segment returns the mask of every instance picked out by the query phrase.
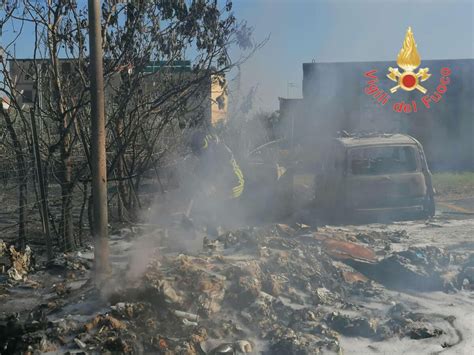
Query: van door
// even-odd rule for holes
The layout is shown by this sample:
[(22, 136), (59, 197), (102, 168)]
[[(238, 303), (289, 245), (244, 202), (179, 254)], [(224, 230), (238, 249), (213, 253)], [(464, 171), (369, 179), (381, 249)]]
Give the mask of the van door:
[(344, 183), (343, 176), (346, 164), (345, 151), (338, 144), (332, 144), (329, 149), (327, 147), (325, 154), (320, 170), (315, 178), (316, 196), (316, 202), (319, 207), (331, 214), (335, 208), (340, 208), (340, 202), (343, 195), (344, 197)]
[(413, 145), (385, 145), (381, 146), (369, 146), (352, 148), (348, 150), (347, 169), (347, 193), (346, 197), (350, 208), (355, 209), (388, 208), (421, 205), (426, 194), (426, 184), (424, 175), (421, 168), (421, 161), (417, 147)]

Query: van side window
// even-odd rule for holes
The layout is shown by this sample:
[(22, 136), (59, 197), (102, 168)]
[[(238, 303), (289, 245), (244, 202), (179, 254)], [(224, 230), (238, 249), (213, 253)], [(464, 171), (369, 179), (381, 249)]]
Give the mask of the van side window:
[(417, 169), (417, 162), (415, 154), (415, 150), (411, 147), (403, 147), (403, 151), (400, 158), (400, 164), (402, 164), (406, 171), (416, 171)]
[(357, 148), (350, 150), (350, 166), (352, 174), (357, 175), (374, 175), (410, 172), (416, 171), (418, 166), (414, 147), (408, 146), (376, 146), (372, 147)]

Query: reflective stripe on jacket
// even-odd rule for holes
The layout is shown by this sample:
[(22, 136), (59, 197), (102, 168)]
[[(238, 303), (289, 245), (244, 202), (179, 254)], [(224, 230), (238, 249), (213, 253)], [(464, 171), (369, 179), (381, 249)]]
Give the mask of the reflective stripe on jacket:
[[(224, 184), (227, 186), (232, 186), (230, 193), (228, 192), (224, 194), (228, 195), (231, 199), (239, 198), (242, 194), (244, 190), (245, 185), (245, 181), (244, 176), (240, 167), (235, 159), (233, 154), (229, 147), (219, 139), (216, 135), (210, 134), (205, 136), (202, 147), (203, 151), (214, 150), (213, 154), (207, 158), (214, 158), (218, 160), (211, 163), (219, 165), (219, 164), (230, 163), (232, 170), (232, 174), (234, 177), (235, 181), (229, 184), (230, 185)], [(228, 170), (227, 176), (230, 177), (230, 171)], [(224, 170), (227, 168), (223, 165)], [(218, 151), (221, 151), (220, 155)], [(227, 159), (227, 162), (223, 161)]]

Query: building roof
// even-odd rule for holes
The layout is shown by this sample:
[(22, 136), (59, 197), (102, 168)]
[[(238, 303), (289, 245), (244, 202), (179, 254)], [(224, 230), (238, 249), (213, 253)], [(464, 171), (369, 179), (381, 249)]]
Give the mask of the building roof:
[[(352, 67), (355, 65), (364, 65), (368, 64), (372, 65), (377, 64), (381, 64), (385, 66), (388, 64), (394, 65), (396, 58), (392, 60), (388, 60), (366, 61), (350, 61), (328, 62), (319, 62), (315, 61), (306, 63), (303, 63), (303, 67), (308, 66), (306, 67), (319, 66), (345, 66)], [(427, 65), (437, 63), (442, 64), (446, 64), (446, 63), (450, 64), (457, 63), (455, 64), (464, 63), (474, 63), (474, 58), (453, 58), (449, 59), (422, 59), (422, 65)]]
[(407, 135), (401, 134), (375, 134), (373, 135), (359, 136), (338, 138), (336, 139), (339, 143), (345, 147), (371, 146), (374, 145), (384, 145), (388, 144), (395, 145), (412, 144), (417, 144), (417, 141), (412, 137)]
[[(149, 61), (147, 65), (143, 67), (143, 73), (155, 73), (163, 69), (166, 70), (170, 70), (174, 72), (191, 72), (191, 60), (177, 60), (173, 61)], [(7, 62), (14, 63), (41, 63), (50, 62), (50, 59), (46, 58), (9, 58)], [(60, 63), (69, 62), (75, 62), (79, 61), (79, 58), (58, 58)], [(134, 67), (130, 64), (128, 65), (122, 65), (118, 67), (118, 71), (126, 69), (131, 69)], [(105, 58), (103, 62), (112, 61), (109, 59)]]

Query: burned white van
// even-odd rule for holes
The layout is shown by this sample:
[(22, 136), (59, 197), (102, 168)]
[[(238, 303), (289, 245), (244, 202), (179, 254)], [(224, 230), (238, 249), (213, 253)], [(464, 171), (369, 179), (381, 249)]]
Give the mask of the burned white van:
[(434, 193), (431, 176), (421, 144), (411, 136), (400, 134), (378, 135), (336, 138), (324, 156), (320, 172), (315, 179), (315, 193), (316, 203), (320, 211), (327, 216), (340, 218), (363, 215), (368, 217), (378, 215), (425, 217), (433, 216), (435, 212)]

